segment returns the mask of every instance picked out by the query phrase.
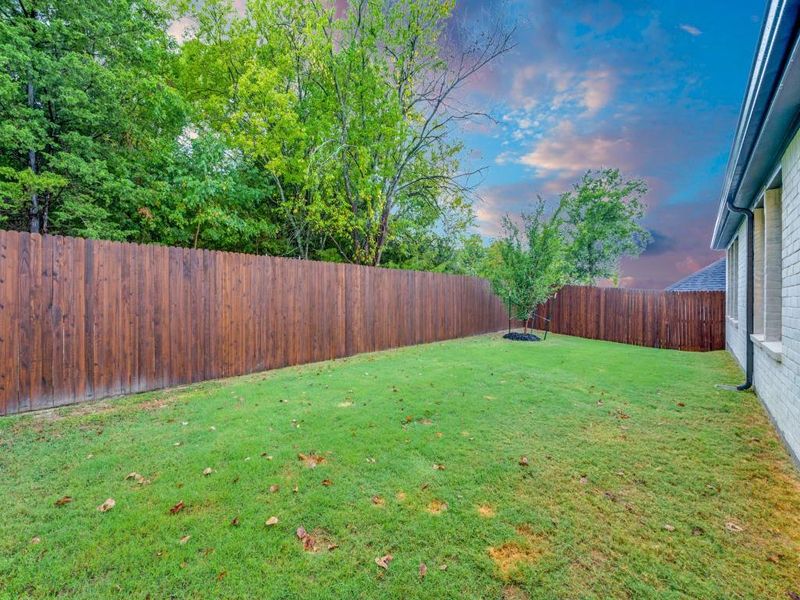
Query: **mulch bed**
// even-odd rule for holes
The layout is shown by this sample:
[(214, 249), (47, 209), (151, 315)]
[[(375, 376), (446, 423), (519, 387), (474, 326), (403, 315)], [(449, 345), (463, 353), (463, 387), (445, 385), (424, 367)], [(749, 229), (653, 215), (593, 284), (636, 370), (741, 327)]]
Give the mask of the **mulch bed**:
[(534, 342), (542, 340), (537, 336), (531, 333), (526, 334), (522, 333), (514, 332), (504, 334), (503, 338), (508, 339), (514, 341), (521, 341)]

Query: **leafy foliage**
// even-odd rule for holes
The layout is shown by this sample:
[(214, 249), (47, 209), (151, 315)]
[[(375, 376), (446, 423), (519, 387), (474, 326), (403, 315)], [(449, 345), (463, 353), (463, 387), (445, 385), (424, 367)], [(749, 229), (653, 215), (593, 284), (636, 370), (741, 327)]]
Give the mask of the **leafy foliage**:
[(165, 31), (170, 17), (153, 0), (100, 2), (72, 0), (22, 2), (1, 0), (0, 5), (0, 167), (3, 218), (7, 226), (110, 239), (136, 239), (143, 220), (141, 208), (165, 207), (168, 190), (162, 175), (165, 158), (174, 150), (185, 119), (183, 100), (168, 84), (174, 47)]
[(648, 189), (642, 180), (623, 180), (618, 169), (606, 169), (594, 172), (590, 171), (568, 192), (561, 199), (566, 227), (565, 236), (570, 264), (570, 280), (575, 283), (593, 285), (598, 279), (615, 277), (618, 272), (620, 259), (624, 256), (637, 256), (643, 251), (650, 239), (650, 233), (639, 224), (646, 210), (642, 199)]
[(521, 215), (522, 229), (507, 216), (504, 220), (504, 237), (496, 247), (497, 257), (496, 266), (490, 275), (494, 291), (509, 304), (517, 319), (527, 322), (533, 315), (535, 308), (544, 302), (568, 281), (568, 265), (562, 231), (561, 206), (551, 215), (545, 214), (546, 204), (540, 198), (533, 213)]
[[(508, 28), (488, 25), (474, 43), (450, 44), (445, 36), (454, 2), (360, 0), (337, 16), (334, 5), (323, 0), (250, 0), (244, 13), (237, 12), (229, 0), (176, 0), (171, 12), (158, 0), (116, 0), (100, 3), (71, 0), (0, 0), (0, 221), (5, 227), (63, 234), (430, 269), (446, 269), (461, 238), (472, 221), (471, 174), (460, 169), (461, 146), (455, 125), (479, 115), (456, 108), (450, 97), (471, 76), (511, 47)], [(192, 25), (180, 45), (166, 32), (177, 17)]]
[(571, 191), (562, 194), (554, 211), (548, 215), (544, 200), (539, 200), (533, 213), (521, 215), (522, 229), (507, 216), (504, 220), (504, 236), (489, 248), (482, 271), (492, 282), (494, 291), (510, 305), (516, 318), (527, 322), (534, 310), (567, 283), (594, 285), (599, 278), (611, 278), (616, 275), (622, 256), (637, 256), (648, 243), (649, 233), (639, 223), (645, 212), (641, 199), (646, 192), (646, 184), (640, 180), (623, 180), (618, 170), (607, 169), (587, 172)]

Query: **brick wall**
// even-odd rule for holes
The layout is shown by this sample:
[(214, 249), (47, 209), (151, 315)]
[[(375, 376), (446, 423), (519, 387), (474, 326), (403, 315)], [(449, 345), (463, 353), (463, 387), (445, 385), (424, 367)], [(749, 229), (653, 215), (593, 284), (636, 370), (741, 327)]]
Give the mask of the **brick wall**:
[[(782, 192), (777, 200), (781, 218), (781, 243), (779, 247), (781, 267), (781, 285), (779, 294), (770, 291), (768, 282), (763, 305), (766, 337), (757, 337), (754, 353), (754, 387), (774, 423), (796, 460), (800, 463), (800, 132), (791, 142), (782, 158)], [(746, 350), (745, 338), (746, 316), (746, 225), (743, 221), (740, 231), (738, 280), (739, 290), (739, 321), (727, 320), (727, 345), (741, 366), (745, 364)], [(769, 210), (774, 198), (767, 198), (765, 209), (765, 225), (769, 227)], [(767, 240), (764, 259), (768, 261), (771, 253), (779, 252)], [(777, 332), (770, 332), (770, 323), (779, 323)]]

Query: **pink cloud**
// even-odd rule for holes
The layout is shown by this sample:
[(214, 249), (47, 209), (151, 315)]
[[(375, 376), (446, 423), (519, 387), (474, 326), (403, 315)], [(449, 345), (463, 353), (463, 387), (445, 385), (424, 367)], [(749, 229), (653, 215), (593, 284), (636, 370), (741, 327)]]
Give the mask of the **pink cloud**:
[(629, 167), (632, 150), (631, 142), (623, 136), (618, 136), (603, 134), (581, 135), (571, 121), (564, 121), (548, 133), (548, 137), (537, 143), (533, 149), (520, 157), (519, 162), (534, 169), (540, 175), (550, 175), (554, 174), (577, 175), (591, 169), (596, 169), (604, 166)]

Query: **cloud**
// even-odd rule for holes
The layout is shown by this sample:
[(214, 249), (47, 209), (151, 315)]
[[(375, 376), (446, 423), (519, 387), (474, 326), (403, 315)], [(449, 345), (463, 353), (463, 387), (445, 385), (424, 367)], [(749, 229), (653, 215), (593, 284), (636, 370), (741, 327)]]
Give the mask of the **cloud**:
[(533, 169), (540, 176), (559, 174), (564, 175), (578, 175), (589, 169), (595, 169), (607, 166), (625, 167), (629, 165), (629, 157), (632, 151), (632, 145), (624, 136), (603, 134), (581, 135), (571, 121), (564, 121), (548, 133), (547, 137), (536, 144), (533, 149), (520, 157), (519, 162)]
[(652, 239), (646, 250), (648, 255), (653, 256), (661, 255), (674, 250), (676, 247), (676, 241), (673, 236), (651, 228), (650, 232)]
[(587, 112), (587, 116), (592, 116), (602, 109), (606, 107), (613, 96), (615, 90), (616, 84), (615, 78), (610, 70), (600, 70), (587, 73), (585, 79), (581, 82), (580, 87), (583, 93), (583, 103)]
[(678, 26), (680, 29), (694, 37), (700, 36), (703, 32), (698, 28), (689, 24), (682, 24)]

